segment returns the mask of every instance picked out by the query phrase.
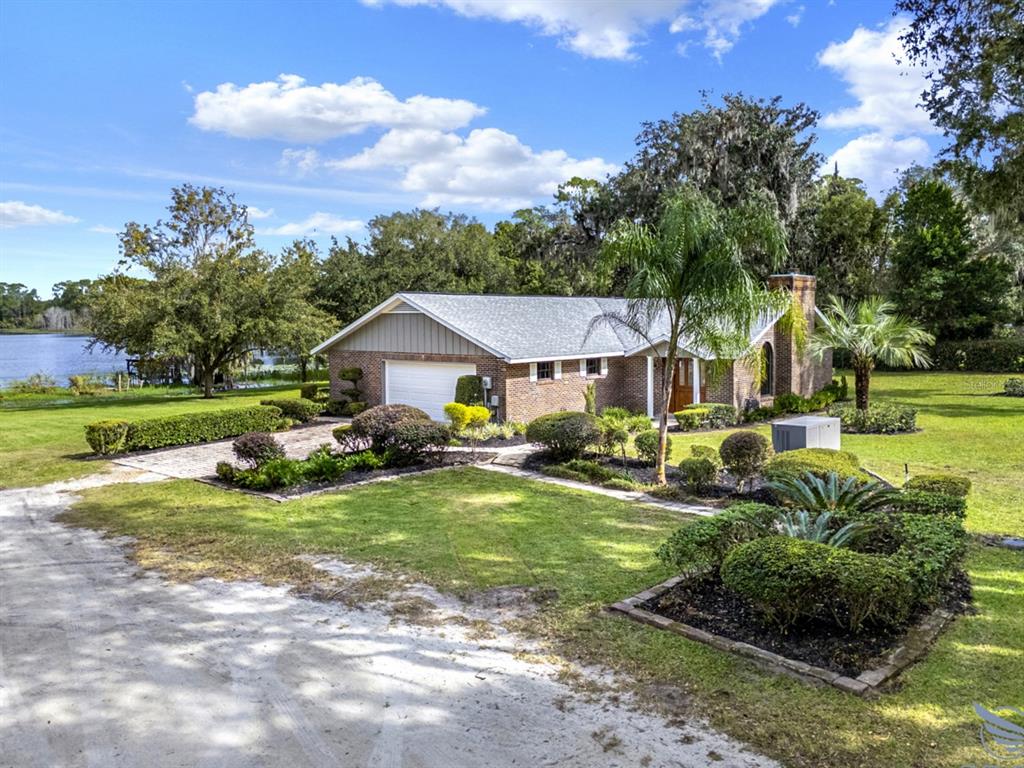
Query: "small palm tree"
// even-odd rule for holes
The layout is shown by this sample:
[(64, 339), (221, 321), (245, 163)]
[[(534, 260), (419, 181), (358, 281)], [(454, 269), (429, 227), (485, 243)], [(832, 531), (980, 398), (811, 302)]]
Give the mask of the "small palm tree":
[(833, 296), (828, 308), (823, 312), (818, 325), (809, 341), (809, 350), (820, 359), (827, 349), (840, 349), (849, 351), (855, 378), (856, 407), (864, 411), (868, 408), (871, 373), (877, 361), (894, 367), (928, 367), (931, 361), (926, 349), (934, 343), (934, 337), (895, 311), (895, 305), (879, 297), (869, 297), (853, 305), (846, 305)]
[(657, 403), (660, 419), (656, 474), (658, 483), (665, 484), (666, 441), (673, 372), (679, 346), (702, 350), (715, 360), (745, 357), (750, 352), (750, 330), (767, 313), (787, 310), (793, 300), (784, 292), (767, 290), (748, 268), (746, 257), (756, 251), (776, 266), (786, 254), (785, 233), (774, 206), (764, 199), (753, 199), (731, 208), (723, 208), (690, 184), (684, 184), (666, 203), (656, 231), (631, 221), (619, 221), (605, 245), (605, 257), (614, 264), (630, 269), (625, 295), (629, 301), (625, 313), (608, 312), (597, 319), (627, 328), (657, 350), (665, 349)]

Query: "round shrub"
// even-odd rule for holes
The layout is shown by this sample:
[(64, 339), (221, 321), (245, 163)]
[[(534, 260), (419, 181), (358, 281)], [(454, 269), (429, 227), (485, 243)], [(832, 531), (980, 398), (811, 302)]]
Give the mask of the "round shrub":
[(786, 477), (800, 477), (807, 471), (821, 479), (826, 479), (830, 472), (834, 472), (842, 479), (853, 477), (863, 482), (871, 481), (871, 477), (860, 469), (860, 459), (852, 452), (822, 448), (805, 448), (785, 452), (775, 455), (765, 467), (764, 474), (767, 479), (775, 481), (782, 480)]
[(856, 632), (866, 623), (894, 625), (905, 620), (913, 603), (912, 587), (909, 578), (903, 569), (886, 557), (864, 554), (815, 542), (783, 536), (768, 536), (743, 543), (731, 550), (722, 563), (721, 578), (725, 586), (748, 600), (771, 622), (787, 628), (801, 618), (831, 618), (835, 623)]
[(457, 433), (462, 432), (466, 427), (469, 420), (469, 406), (459, 402), (449, 402), (443, 408), (444, 412), (451, 424), (453, 431)]
[(684, 460), (678, 465), (688, 489), (692, 492), (700, 492), (714, 485), (717, 480), (719, 469), (717, 465), (707, 458), (691, 457)]
[(695, 444), (691, 446), (691, 455), (696, 458), (706, 459), (710, 461), (720, 470), (723, 466), (720, 454), (718, 450), (711, 446)]
[(395, 438), (394, 431), (398, 424), (411, 421), (430, 421), (429, 415), (420, 409), (402, 404), (377, 405), (354, 416), (351, 425), (351, 434), (353, 439), (364, 440), (369, 443), (370, 449), (377, 453), (384, 453), (394, 444)]
[(766, 438), (761, 434), (747, 430), (742, 430), (729, 435), (722, 443), (719, 450), (724, 466), (736, 477), (741, 488), (745, 482), (760, 472), (771, 453), (771, 448)]
[(940, 493), (963, 498), (967, 497), (971, 488), (971, 480), (964, 476), (942, 473), (915, 475), (904, 485), (905, 489)]
[(657, 550), (656, 555), (663, 563), (681, 573), (693, 575), (709, 572), (718, 568), (729, 550), (738, 544), (764, 535), (765, 527), (771, 524), (780, 510), (776, 507), (760, 503), (744, 502), (732, 506), (717, 515), (698, 519), (679, 528)]
[(542, 445), (553, 458), (562, 460), (578, 458), (589, 445), (597, 443), (601, 437), (600, 424), (595, 416), (582, 412), (572, 412), (568, 411), (544, 415), (533, 420), (527, 427), (526, 437), (529, 442)]
[(1011, 377), (1004, 382), (1004, 392), (1007, 396), (1020, 397), (1024, 397), (1024, 379), (1017, 377)]
[(452, 437), (451, 429), (448, 425), (428, 420), (414, 420), (399, 421), (393, 426), (388, 454), (392, 462), (399, 465), (412, 463), (423, 458), (436, 459), (445, 450)]
[(250, 432), (237, 437), (232, 444), (233, 451), (237, 459), (254, 468), (258, 467), (271, 460), (284, 458), (285, 454), (284, 448), (280, 442), (270, 434), (258, 432)]
[(466, 407), (466, 428), (473, 429), (480, 429), (490, 422), (491, 414), (490, 409), (482, 405), (470, 405)]
[[(638, 456), (646, 463), (653, 466), (657, 463), (659, 439), (659, 430), (655, 429), (647, 429), (637, 434), (634, 439), (634, 443)], [(671, 437), (666, 434), (666, 456), (671, 455)]]
[(94, 453), (102, 455), (117, 453), (124, 451), (129, 427), (129, 422), (122, 420), (103, 420), (88, 424), (85, 428), (86, 439)]

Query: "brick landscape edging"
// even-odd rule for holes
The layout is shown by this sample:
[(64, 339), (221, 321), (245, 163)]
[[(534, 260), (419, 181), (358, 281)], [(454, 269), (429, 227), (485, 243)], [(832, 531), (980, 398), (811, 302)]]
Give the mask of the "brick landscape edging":
[(883, 686), (924, 655), (940, 633), (953, 618), (953, 614), (944, 609), (936, 609), (905, 633), (900, 645), (885, 655), (882, 665), (863, 671), (855, 679), (805, 662), (788, 658), (741, 641), (737, 641), (655, 614), (638, 606), (661, 595), (685, 580), (686, 576), (676, 576), (607, 607), (607, 611), (620, 613), (637, 622), (675, 633), (694, 641), (745, 657), (772, 671), (786, 673), (803, 681), (817, 684), (826, 683), (847, 692), (862, 696), (867, 696), (880, 693)]

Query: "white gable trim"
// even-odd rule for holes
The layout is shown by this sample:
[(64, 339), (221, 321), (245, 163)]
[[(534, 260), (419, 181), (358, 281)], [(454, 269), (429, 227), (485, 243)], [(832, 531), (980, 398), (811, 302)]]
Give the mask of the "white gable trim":
[(511, 362), (507, 355), (485, 344), (427, 310), (406, 294), (397, 293), (365, 314), (333, 336), (310, 351), (311, 356), (317, 354), (333, 345), (380, 315), (395, 307), (405, 304), (458, 335), (495, 356)]
[(623, 357), (624, 353), (621, 349), (615, 351), (611, 351), (588, 353), (579, 352), (571, 355), (551, 356), (551, 355), (526, 358), (506, 359), (506, 361), (512, 364), (520, 364), (550, 361), (563, 361), (583, 358), (608, 357)]

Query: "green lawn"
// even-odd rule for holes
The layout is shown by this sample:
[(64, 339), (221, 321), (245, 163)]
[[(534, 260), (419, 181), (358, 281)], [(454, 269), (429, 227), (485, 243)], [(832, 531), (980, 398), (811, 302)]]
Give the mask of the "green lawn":
[(138, 561), (184, 578), (208, 576), (302, 582), (310, 576), (310, 566), (293, 558), (299, 553), (328, 553), (412, 575), (445, 590), (460, 593), (507, 584), (555, 588), (559, 597), (523, 629), (547, 640), (566, 657), (606, 664), (631, 675), (641, 684), (669, 682), (685, 690), (685, 715), (698, 715), (789, 765), (893, 768), (952, 767), (985, 760), (978, 747), (974, 700), (994, 706), (1017, 702), (1024, 673), (1024, 610), (1024, 558), (1008, 551), (974, 547), (968, 559), (979, 612), (958, 619), (925, 661), (906, 672), (900, 690), (872, 702), (762, 672), (743, 661), (683, 638), (600, 613), (601, 607), (665, 578), (669, 574), (653, 557), (654, 549), (682, 520), (674, 513), (471, 468), (419, 476), (281, 504), (188, 481), (104, 487), (87, 491), (65, 521), (136, 538)]
[(95, 400), (84, 396), (67, 405), (40, 405), (32, 408), (20, 403), (15, 408), (0, 410), (0, 487), (17, 487), (37, 485), (81, 476), (102, 470), (104, 463), (84, 460), (90, 451), (84, 437), (84, 425), (97, 420), (114, 418), (137, 419), (210, 409), (219, 409), (256, 404), (271, 393), (298, 396), (297, 384), (283, 387), (231, 392), (209, 400), (193, 395), (160, 395), (125, 398), (105, 397)]
[[(842, 447), (857, 454), (865, 467), (900, 485), (903, 481), (905, 463), (911, 474), (946, 471), (967, 475), (973, 482), (966, 527), (974, 533), (1024, 534), (1024, 399), (1000, 396), (1007, 374), (916, 373), (877, 373), (873, 376), (871, 392), (873, 402), (895, 401), (917, 407), (919, 432), (906, 435), (842, 435)], [(677, 462), (689, 454), (691, 443), (718, 446), (730, 431), (692, 434), (672, 434), (672, 461)], [(770, 437), (770, 427), (763, 425), (756, 429)]]

